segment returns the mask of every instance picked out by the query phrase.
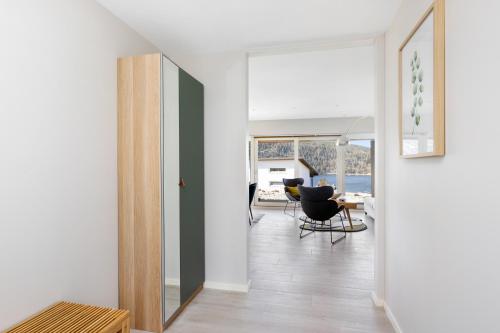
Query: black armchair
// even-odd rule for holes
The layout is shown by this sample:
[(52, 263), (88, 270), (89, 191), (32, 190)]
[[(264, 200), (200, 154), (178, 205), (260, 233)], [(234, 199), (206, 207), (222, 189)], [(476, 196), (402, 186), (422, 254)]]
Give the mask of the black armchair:
[(284, 186), (285, 194), (288, 200), (287, 201), (283, 212), (286, 214), (287, 206), (288, 208), (289, 203), (293, 203), (294, 205), (294, 211), (293, 216), (295, 217), (296, 210), (298, 202), (299, 204), (300, 202), (300, 195), (293, 194), (290, 190), (290, 187), (296, 187), (299, 185), (303, 185), (304, 183), (304, 179), (302, 178), (286, 179), (284, 177), (283, 182)]
[[(339, 213), (343, 211), (344, 207), (339, 205), (335, 200), (331, 200), (334, 190), (331, 186), (315, 187), (305, 187), (299, 184), (300, 197), (301, 205), (306, 217), (303, 224), (300, 226), (301, 230), (300, 235), (301, 239), (316, 231), (316, 227), (318, 223), (325, 224), (325, 221), (329, 221), (329, 227), (326, 231), (330, 230), (330, 236), (332, 245), (338, 241), (346, 237), (346, 231), (342, 216)], [(341, 237), (333, 241), (333, 231), (331, 219), (338, 214), (342, 224), (344, 235)], [(306, 224), (308, 224), (311, 231), (303, 236), (303, 234)], [(325, 231), (324, 227), (320, 229)], [(308, 218), (310, 222), (307, 221)]]

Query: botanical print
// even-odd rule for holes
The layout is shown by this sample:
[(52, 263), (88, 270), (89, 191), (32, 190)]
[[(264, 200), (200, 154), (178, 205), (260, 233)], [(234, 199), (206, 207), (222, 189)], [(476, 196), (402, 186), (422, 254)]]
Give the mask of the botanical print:
[(423, 77), (424, 73), (423, 70), (420, 56), (418, 55), (418, 51), (415, 50), (412, 57), (410, 65), (412, 72), (411, 78), (412, 86), (413, 100), (411, 108), (410, 115), (413, 119), (413, 129), (412, 134), (415, 134), (415, 127), (419, 127), (422, 117), (421, 110), (423, 103), (423, 91), (424, 93)]
[(431, 14), (424, 21), (407, 43), (401, 51), (402, 96), (402, 151), (403, 155), (412, 155), (432, 152), (434, 144), (434, 98), (433, 93), (434, 89), (433, 74), (434, 70), (433, 15)]
[[(399, 138), (400, 156), (407, 158), (415, 158), (441, 156), (445, 156), (445, 23), (444, 0), (434, 0), (429, 8), (418, 21), (413, 29), (409, 30), (409, 34), (399, 49)], [(407, 22), (409, 28), (411, 22)]]

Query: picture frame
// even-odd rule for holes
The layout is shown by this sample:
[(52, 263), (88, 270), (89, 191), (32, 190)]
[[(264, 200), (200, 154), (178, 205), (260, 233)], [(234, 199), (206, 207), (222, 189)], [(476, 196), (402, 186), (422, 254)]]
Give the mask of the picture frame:
[(399, 149), (401, 158), (414, 158), (444, 156), (445, 152), (445, 8), (444, 0), (435, 0), (419, 21), (399, 48)]

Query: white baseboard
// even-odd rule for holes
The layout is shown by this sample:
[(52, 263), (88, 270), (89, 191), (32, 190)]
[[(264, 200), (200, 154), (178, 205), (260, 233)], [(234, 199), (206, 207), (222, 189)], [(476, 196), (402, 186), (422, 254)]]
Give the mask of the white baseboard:
[(384, 310), (389, 321), (393, 327), (396, 333), (402, 333), (402, 331), (393, 313), (385, 301), (379, 298), (373, 290), (371, 293), (371, 298), (375, 306), (379, 307), (383, 307)]
[(384, 301), (378, 297), (374, 291), (371, 292), (371, 296), (372, 302), (373, 302), (375, 306), (380, 307), (384, 307)]
[(393, 313), (390, 309), (388, 305), (384, 301), (384, 305), (383, 305), (386, 315), (393, 327), (396, 333), (403, 333)]
[(249, 290), (251, 285), (251, 280), (249, 280), (247, 284), (232, 284), (222, 283), (211, 281), (205, 281), (204, 284), (204, 288), (208, 289), (212, 289), (229, 291), (245, 293), (248, 293)]

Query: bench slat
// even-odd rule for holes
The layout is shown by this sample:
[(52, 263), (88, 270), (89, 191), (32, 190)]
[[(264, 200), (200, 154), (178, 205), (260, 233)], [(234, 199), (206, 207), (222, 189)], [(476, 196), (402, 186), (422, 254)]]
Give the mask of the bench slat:
[(130, 333), (129, 311), (106, 308), (79, 304), (67, 302), (59, 302), (5, 331), (3, 333), (119, 333)]

